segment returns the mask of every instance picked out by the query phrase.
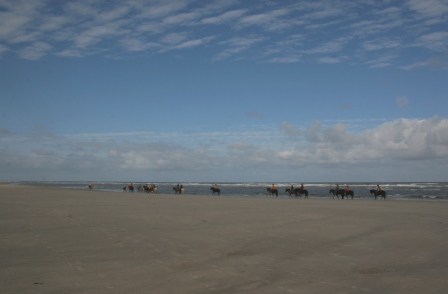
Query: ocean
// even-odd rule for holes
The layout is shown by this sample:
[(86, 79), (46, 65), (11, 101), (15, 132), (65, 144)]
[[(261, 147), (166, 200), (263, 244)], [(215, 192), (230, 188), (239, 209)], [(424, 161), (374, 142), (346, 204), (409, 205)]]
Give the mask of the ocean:
[[(448, 200), (448, 182), (390, 182), (388, 183), (379, 183), (381, 187), (387, 194), (387, 200), (424, 200), (433, 201)], [(263, 182), (228, 182), (226, 183), (217, 183), (221, 191), (220, 197), (232, 196), (235, 197), (265, 197), (269, 196), (267, 189), (273, 183)], [(110, 191), (123, 193), (123, 186), (129, 185), (129, 182), (92, 182), (70, 181), (41, 181), (37, 182), (16, 182), (15, 184), (46, 186), (52, 186), (71, 189), (83, 189), (88, 190), (88, 186), (91, 182), (94, 190)], [(158, 183), (154, 183), (158, 189), (158, 193), (174, 194), (173, 187), (181, 183), (185, 189), (185, 195), (212, 195), (210, 187), (216, 183), (204, 182), (189, 182), (185, 183), (169, 182), (162, 182)], [(304, 183), (305, 188), (309, 194), (309, 198), (327, 198), (332, 199), (333, 195), (329, 193), (329, 189), (335, 189), (336, 183), (327, 183)], [(375, 199), (369, 191), (376, 188), (376, 183), (362, 183), (359, 182), (355, 183), (339, 183), (340, 188), (345, 188), (346, 184), (354, 191), (355, 199)], [(285, 190), (293, 185), (296, 189), (300, 187), (300, 183), (274, 183), (279, 192), (279, 197), (289, 197)], [(135, 188), (146, 183), (137, 183), (133, 183)], [(134, 193), (138, 193), (136, 188)]]

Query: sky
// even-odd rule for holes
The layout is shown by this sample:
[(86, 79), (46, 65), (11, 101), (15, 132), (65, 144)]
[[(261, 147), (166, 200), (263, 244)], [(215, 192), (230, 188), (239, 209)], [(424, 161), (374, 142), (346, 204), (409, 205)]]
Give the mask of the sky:
[(58, 1), (52, 0), (0, 0), (0, 181), (117, 181), (148, 182), (345, 182), (448, 181), (448, 0), (275, 1), (265, 0), (130, 0), (126, 1), (100, 0)]

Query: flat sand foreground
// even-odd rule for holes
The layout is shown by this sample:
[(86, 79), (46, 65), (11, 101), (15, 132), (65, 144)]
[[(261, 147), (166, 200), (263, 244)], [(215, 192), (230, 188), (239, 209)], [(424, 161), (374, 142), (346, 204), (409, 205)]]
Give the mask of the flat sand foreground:
[(63, 189), (43, 187), (0, 185), (0, 280), (0, 293), (448, 293), (448, 202), (269, 198), (123, 193)]

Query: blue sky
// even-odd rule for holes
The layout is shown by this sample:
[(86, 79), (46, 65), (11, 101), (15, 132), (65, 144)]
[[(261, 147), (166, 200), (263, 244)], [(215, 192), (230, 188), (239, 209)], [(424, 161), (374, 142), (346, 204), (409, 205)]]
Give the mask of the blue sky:
[(368, 181), (447, 181), (448, 168), (448, 0), (372, 1), (225, 1), (163, 0), (99, 1), (0, 0), (0, 181), (21, 180), (154, 181), (202, 181), (339, 182)]

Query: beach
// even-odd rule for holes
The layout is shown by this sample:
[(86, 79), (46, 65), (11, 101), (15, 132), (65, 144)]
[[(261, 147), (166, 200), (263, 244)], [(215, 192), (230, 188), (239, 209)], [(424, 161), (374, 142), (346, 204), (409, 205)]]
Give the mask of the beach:
[(2, 184), (0, 188), (0, 230), (1, 293), (448, 293), (448, 201), (405, 201), (273, 198), (269, 197), (234, 197), (194, 195), (126, 193)]

